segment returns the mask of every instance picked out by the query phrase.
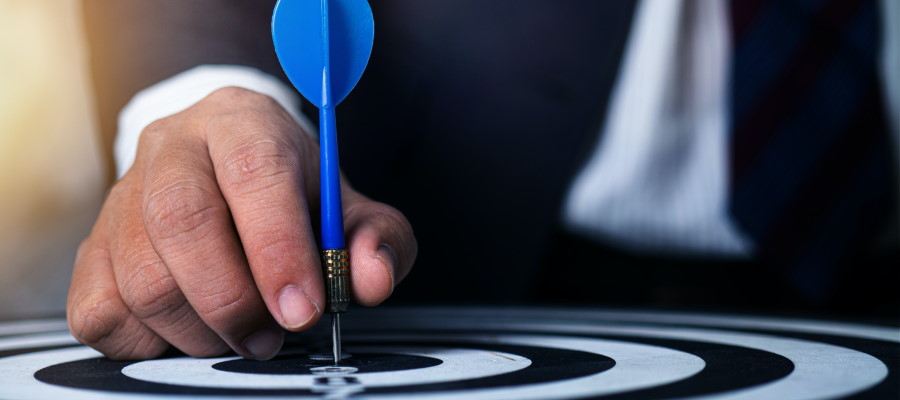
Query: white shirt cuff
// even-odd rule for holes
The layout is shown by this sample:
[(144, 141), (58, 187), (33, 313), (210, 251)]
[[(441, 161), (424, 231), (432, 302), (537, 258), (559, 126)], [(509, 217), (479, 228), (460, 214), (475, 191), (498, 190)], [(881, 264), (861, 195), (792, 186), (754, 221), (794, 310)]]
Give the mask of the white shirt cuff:
[(114, 146), (114, 153), (117, 170), (117, 175), (120, 179), (133, 164), (136, 154), (139, 136), (148, 125), (157, 120), (177, 113), (190, 107), (216, 90), (231, 86), (240, 87), (270, 96), (294, 118), (304, 131), (312, 135), (318, 135), (309, 120), (300, 113), (299, 100), (296, 92), (276, 78), (251, 67), (232, 65), (201, 65), (175, 75), (137, 93), (121, 111), (118, 120), (118, 130)]

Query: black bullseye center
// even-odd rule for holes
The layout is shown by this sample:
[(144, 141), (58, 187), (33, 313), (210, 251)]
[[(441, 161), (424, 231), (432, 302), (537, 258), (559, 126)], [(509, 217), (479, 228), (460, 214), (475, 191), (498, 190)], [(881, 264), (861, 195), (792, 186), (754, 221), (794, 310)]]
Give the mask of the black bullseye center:
[[(240, 359), (221, 362), (211, 366), (217, 370), (241, 373), (279, 375), (311, 375), (310, 368), (330, 366), (334, 364), (330, 360), (326, 361), (312, 359), (306, 354), (287, 354), (278, 356), (269, 361), (256, 361)], [(361, 353), (354, 352), (352, 357), (342, 360), (340, 366), (357, 368), (359, 373), (385, 372), (417, 369), (431, 367), (441, 364), (441, 360), (429, 357), (403, 354)]]

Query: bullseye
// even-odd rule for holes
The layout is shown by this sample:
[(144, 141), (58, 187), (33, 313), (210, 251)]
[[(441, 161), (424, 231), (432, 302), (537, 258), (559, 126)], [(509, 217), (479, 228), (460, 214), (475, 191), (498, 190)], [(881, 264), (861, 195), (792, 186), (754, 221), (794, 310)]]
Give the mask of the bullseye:
[(212, 365), (212, 368), (223, 371), (242, 373), (277, 375), (297, 375), (322, 373), (343, 372), (347, 373), (346, 369), (352, 368), (354, 373), (364, 373), (407, 370), (432, 367), (443, 363), (439, 359), (408, 354), (362, 353), (355, 357), (345, 359), (338, 368), (332, 365), (332, 359), (324, 360), (315, 359), (303, 353), (286, 354), (282, 351), (282, 354), (266, 362), (239, 359), (227, 361)]

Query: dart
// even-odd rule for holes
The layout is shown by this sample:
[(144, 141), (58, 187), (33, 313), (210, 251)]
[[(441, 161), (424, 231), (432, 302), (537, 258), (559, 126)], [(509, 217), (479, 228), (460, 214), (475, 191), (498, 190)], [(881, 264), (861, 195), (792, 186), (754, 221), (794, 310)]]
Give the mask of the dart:
[(349, 303), (349, 255), (345, 244), (342, 213), (335, 108), (354, 88), (366, 68), (373, 44), (374, 24), (371, 8), (366, 0), (279, 0), (275, 7), (272, 22), (272, 34), (276, 53), (283, 69), (290, 81), (303, 96), (319, 109), (320, 175), (321, 197), (321, 239), (324, 278), (326, 293), (326, 310), (331, 313), (333, 354), (335, 366), (341, 361), (340, 314), (347, 311)]

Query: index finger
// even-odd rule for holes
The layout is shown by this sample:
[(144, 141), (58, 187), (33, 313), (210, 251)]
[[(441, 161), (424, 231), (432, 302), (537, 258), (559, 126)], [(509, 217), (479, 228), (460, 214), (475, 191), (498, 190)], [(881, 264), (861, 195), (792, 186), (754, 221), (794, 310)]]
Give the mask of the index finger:
[(319, 257), (308, 211), (304, 171), (316, 172), (317, 154), (303, 144), (300, 129), (285, 113), (263, 120), (251, 115), (221, 121), (209, 132), (216, 137), (209, 140), (209, 148), (219, 186), (231, 212), (255, 281), (267, 307), (280, 325), (289, 330), (306, 329), (317, 321), (324, 305), (324, 294)]

